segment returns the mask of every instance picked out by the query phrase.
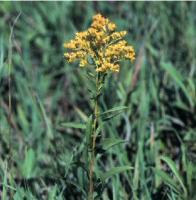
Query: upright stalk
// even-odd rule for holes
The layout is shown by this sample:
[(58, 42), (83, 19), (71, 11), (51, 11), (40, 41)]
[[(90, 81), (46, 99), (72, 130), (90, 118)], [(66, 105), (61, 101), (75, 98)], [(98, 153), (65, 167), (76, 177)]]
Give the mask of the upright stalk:
[(92, 200), (93, 194), (93, 172), (94, 156), (95, 142), (96, 138), (95, 136), (97, 121), (97, 114), (98, 106), (99, 90), (99, 86), (100, 84), (99, 73), (97, 78), (96, 85), (96, 92), (94, 108), (93, 117), (92, 134), (92, 142), (91, 157), (90, 161), (89, 178), (89, 200)]
[[(107, 19), (101, 16), (101, 14), (96, 14), (93, 18), (90, 28), (85, 31), (75, 34), (75, 39), (70, 41), (69, 43), (65, 43), (64, 47), (72, 52), (64, 53), (64, 57), (65, 57), (68, 63), (75, 61), (80, 61), (79, 66), (90, 67), (88, 75), (89, 79), (94, 81), (96, 75), (96, 88), (94, 100), (94, 104), (93, 119), (92, 119), (91, 115), (88, 122), (88, 129), (92, 122), (92, 126), (88, 131), (86, 128), (88, 143), (86, 144), (86, 148), (84, 152), (84, 158), (89, 153), (89, 145), (91, 149), (89, 169), (89, 200), (93, 200), (93, 170), (94, 154), (96, 142), (96, 127), (98, 119), (98, 100), (100, 96), (100, 92), (103, 85), (105, 76), (111, 72), (119, 72), (120, 67), (119, 62), (123, 60), (135, 61), (135, 52), (132, 46), (128, 46), (125, 40), (121, 39), (126, 35), (126, 31), (115, 32), (116, 25), (112, 23)], [(89, 143), (89, 131), (92, 128), (91, 138)], [(86, 166), (88, 164), (88, 159), (85, 159)]]

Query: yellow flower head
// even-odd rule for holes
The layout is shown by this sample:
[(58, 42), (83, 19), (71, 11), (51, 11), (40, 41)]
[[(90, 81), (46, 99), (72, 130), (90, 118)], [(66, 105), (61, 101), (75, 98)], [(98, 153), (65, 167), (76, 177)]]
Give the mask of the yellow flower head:
[[(122, 31), (118, 32), (115, 31), (116, 25), (108, 21), (110, 20), (101, 16), (101, 14), (98, 14), (92, 17), (92, 22), (90, 28), (85, 31), (79, 33), (75, 33), (75, 39), (70, 41), (69, 43), (64, 44), (64, 47), (70, 51), (70, 53), (65, 53), (64, 56), (69, 63), (77, 60), (80, 62), (79, 66), (94, 66), (94, 69), (98, 72), (108, 72), (106, 71), (119, 72), (119, 62), (126, 59), (126, 60), (135, 61), (135, 52), (132, 46), (128, 46), (125, 40), (121, 39), (126, 35), (126, 31)], [(87, 60), (87, 56), (91, 57), (91, 63)]]

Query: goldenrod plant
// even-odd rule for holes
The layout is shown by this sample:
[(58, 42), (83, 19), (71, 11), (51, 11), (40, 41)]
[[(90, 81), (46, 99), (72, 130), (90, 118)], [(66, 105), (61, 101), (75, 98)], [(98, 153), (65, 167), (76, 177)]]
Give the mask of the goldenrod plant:
[(117, 111), (118, 112), (128, 108), (129, 107), (124, 106), (116, 107), (101, 113), (98, 109), (98, 100), (102, 94), (102, 90), (106, 76), (113, 72), (119, 72), (120, 68), (119, 62), (124, 60), (128, 60), (132, 62), (135, 60), (135, 52), (133, 47), (128, 45), (126, 41), (122, 39), (126, 35), (126, 31), (116, 32), (116, 25), (112, 23), (107, 19), (101, 16), (101, 14), (98, 14), (92, 17), (93, 20), (89, 29), (83, 32), (75, 33), (75, 39), (70, 41), (69, 43), (64, 44), (64, 47), (70, 51), (69, 53), (65, 53), (64, 56), (68, 63), (75, 61), (79, 61), (79, 66), (87, 68), (87, 75), (89, 79), (95, 84), (94, 90), (91, 90), (92, 94), (92, 98), (94, 102), (94, 108), (93, 112), (88, 121), (86, 125), (78, 123), (63, 123), (63, 125), (67, 127), (80, 128), (86, 128), (86, 147), (84, 148), (83, 159), (78, 164), (85, 166), (87, 172), (89, 188), (86, 192), (89, 200), (98, 199), (101, 195), (106, 185), (105, 180), (109, 177), (113, 175), (132, 168), (131, 166), (116, 167), (107, 172), (102, 174), (98, 177), (94, 177), (93, 171), (93, 167), (95, 158), (95, 153), (96, 149), (100, 148), (104, 150), (108, 146), (112, 146), (126, 141), (120, 139), (108, 138), (97, 142), (96, 139), (98, 136), (101, 137), (101, 134), (97, 135), (98, 125), (98, 118), (102, 117), (108, 113), (114, 113), (115, 117)]

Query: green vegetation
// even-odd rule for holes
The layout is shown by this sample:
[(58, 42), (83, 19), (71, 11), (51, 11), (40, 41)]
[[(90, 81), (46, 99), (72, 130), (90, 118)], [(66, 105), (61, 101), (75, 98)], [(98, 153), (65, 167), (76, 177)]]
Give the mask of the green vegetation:
[[(196, 200), (196, 65), (196, 17), (196, 2), (0, 2), (0, 153), (0, 199), (7, 200), (11, 197), (15, 200), (27, 199), (68, 200), (84, 200), (89, 187), (82, 181), (85, 174), (85, 168), (80, 161), (85, 145), (85, 130), (88, 125), (88, 118), (93, 111), (93, 103), (89, 89), (91, 89), (90, 81), (85, 77), (85, 69), (78, 68), (78, 63), (67, 64), (63, 56), (64, 51), (63, 44), (73, 38), (76, 31), (82, 31), (88, 28), (93, 15), (100, 12), (104, 17), (108, 17), (117, 26), (117, 30), (127, 30), (126, 40), (134, 47), (136, 53), (136, 61), (132, 64), (126, 61), (122, 63), (120, 73), (114, 73), (106, 79), (102, 95), (99, 100), (99, 111), (104, 112), (117, 106), (122, 107), (130, 107), (114, 117), (112, 111), (107, 113), (104, 123), (98, 120), (99, 127), (95, 134), (102, 133), (103, 138), (113, 138), (113, 140), (105, 140), (95, 152), (100, 161), (94, 162), (94, 172), (102, 171), (101, 179), (106, 181), (106, 187), (100, 199), (107, 200)], [(127, 166), (129, 170), (123, 171), (122, 166)], [(67, 124), (63, 122), (79, 122), (76, 124)], [(112, 173), (107, 170), (117, 167)], [(79, 128), (65, 127), (71, 125)], [(98, 182), (96, 189), (100, 189)]]

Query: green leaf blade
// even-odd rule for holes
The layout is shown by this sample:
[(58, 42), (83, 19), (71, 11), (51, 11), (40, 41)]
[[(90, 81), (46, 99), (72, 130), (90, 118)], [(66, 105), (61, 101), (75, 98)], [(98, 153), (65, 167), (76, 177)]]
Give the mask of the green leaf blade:
[(82, 129), (86, 129), (86, 124), (78, 122), (64, 122), (60, 124), (63, 126), (69, 128), (75, 128)]
[(82, 187), (82, 186), (77, 183), (78, 182), (66, 180), (66, 183), (69, 184), (73, 185), (74, 186), (80, 190), (85, 197), (87, 197), (87, 195), (85, 191)]
[(113, 112), (121, 111), (122, 110), (129, 109), (129, 107), (125, 106), (117, 106), (119, 107), (115, 107), (104, 112), (100, 114), (100, 116)]
[(187, 88), (183, 82), (183, 80), (182, 82), (183, 78), (181, 74), (171, 65), (173, 64), (167, 63), (163, 63), (165, 62), (161, 63), (162, 66), (167, 72), (170, 76), (178, 85), (182, 90), (187, 98), (189, 102), (189, 103), (191, 106), (192, 108), (193, 104), (194, 104), (192, 99)]
[(107, 178), (108, 178), (114, 175), (116, 175), (125, 171), (133, 169), (133, 167), (129, 166), (123, 166), (121, 167), (116, 167), (111, 169), (105, 173), (102, 173), (100, 177), (103, 183)]
[(161, 160), (165, 161), (172, 171), (176, 177), (184, 191), (185, 195), (186, 197), (187, 195), (187, 191), (182, 178), (179, 173), (176, 167), (174, 162), (168, 157), (164, 156), (163, 157), (162, 155)]
[(100, 144), (104, 150), (107, 150), (116, 145), (122, 143), (129, 142), (126, 140), (120, 139), (107, 138), (103, 139), (100, 143)]
[(174, 180), (166, 173), (159, 169), (155, 168), (153, 168), (153, 170), (164, 182), (172, 188), (178, 193), (179, 193), (178, 187)]

